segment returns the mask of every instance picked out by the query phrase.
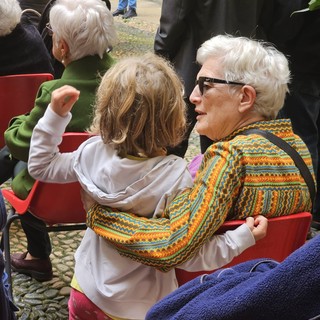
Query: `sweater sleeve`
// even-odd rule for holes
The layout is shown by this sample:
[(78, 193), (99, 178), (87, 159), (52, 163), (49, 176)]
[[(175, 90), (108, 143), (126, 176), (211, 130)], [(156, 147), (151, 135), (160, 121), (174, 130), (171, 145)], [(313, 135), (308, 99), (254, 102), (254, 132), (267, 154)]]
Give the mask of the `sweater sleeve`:
[(60, 116), (53, 111), (49, 105), (44, 115), (35, 127), (31, 138), (30, 151), (28, 165), (28, 170), (31, 176), (35, 179), (48, 182), (63, 183), (78, 181), (76, 175), (73, 169), (74, 159), (76, 152), (60, 153), (58, 146), (62, 142), (62, 137), (66, 127), (72, 118), (71, 113), (64, 117)]
[(35, 104), (30, 112), (26, 114), (18, 116), (12, 119), (9, 126), (4, 135), (6, 144), (8, 147), (13, 157), (19, 160), (27, 162), (29, 154), (30, 142), (32, 133), (35, 126), (43, 115), (50, 101), (51, 97), (51, 92), (48, 91), (44, 85), (42, 85), (39, 90), (35, 102)]
[(228, 231), (224, 234), (220, 235), (215, 235), (201, 247), (198, 253), (189, 260), (177, 267), (192, 272), (206, 270), (211, 271), (222, 267), (232, 261), (234, 257), (238, 256), (246, 249), (255, 244), (255, 240), (253, 235), (246, 223), (244, 223), (236, 229)]
[(167, 207), (162, 218), (156, 219), (147, 219), (138, 217), (133, 214), (121, 212), (95, 204), (88, 212), (87, 223), (90, 228), (113, 244), (121, 254), (147, 265), (155, 267), (163, 271), (167, 271), (189, 260), (214, 233), (226, 219), (228, 214), (237, 198), (241, 184), (243, 174), (240, 165), (240, 159), (238, 153), (230, 150), (229, 143), (213, 144), (205, 154), (203, 163), (199, 170), (200, 172), (192, 188), (187, 190), (175, 198)]

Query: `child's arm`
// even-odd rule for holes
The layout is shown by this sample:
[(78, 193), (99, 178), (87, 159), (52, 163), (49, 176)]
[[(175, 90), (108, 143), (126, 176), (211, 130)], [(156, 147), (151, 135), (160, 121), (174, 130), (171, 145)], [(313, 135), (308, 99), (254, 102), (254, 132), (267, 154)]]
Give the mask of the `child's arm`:
[(212, 270), (217, 269), (231, 262), (233, 258), (241, 254), (245, 250), (256, 243), (259, 240), (266, 236), (268, 222), (267, 218), (260, 216), (246, 218), (246, 223), (233, 230), (220, 235), (216, 235), (214, 236), (202, 246), (198, 253), (189, 260), (178, 266), (178, 268), (190, 271)]
[(79, 97), (79, 91), (70, 86), (64, 86), (52, 92), (51, 102), (43, 116), (35, 127), (32, 134), (28, 164), (29, 173), (36, 179), (43, 181), (61, 183), (78, 181), (73, 170), (73, 165), (74, 153), (59, 153), (58, 145), (61, 143), (64, 131), (71, 119), (71, 113), (69, 112)]

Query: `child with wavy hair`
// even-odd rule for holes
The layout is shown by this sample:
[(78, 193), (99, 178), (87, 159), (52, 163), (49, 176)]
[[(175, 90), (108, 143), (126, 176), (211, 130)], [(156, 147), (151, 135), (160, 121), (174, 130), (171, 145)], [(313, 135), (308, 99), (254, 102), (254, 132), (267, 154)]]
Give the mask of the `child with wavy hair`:
[[(86, 141), (73, 153), (59, 153), (58, 147), (65, 129), (71, 117), (70, 111), (81, 93), (68, 85), (53, 91), (50, 106), (33, 131), (29, 161), (29, 171), (34, 178), (44, 181), (62, 183), (79, 181), (82, 187), (93, 199), (101, 204), (127, 211), (134, 211), (147, 218), (160, 215), (167, 204), (178, 194), (192, 185), (192, 179), (187, 167), (186, 161), (174, 155), (167, 155), (166, 148), (176, 146), (184, 136), (186, 124), (182, 84), (172, 68), (164, 59), (150, 53), (143, 56), (125, 58), (109, 69), (102, 79), (97, 94), (94, 120), (89, 131), (95, 135)], [(144, 319), (146, 313), (157, 301), (177, 288), (177, 283), (174, 270), (164, 273), (120, 255), (108, 242), (88, 228), (75, 255), (75, 272), (69, 304), (70, 319)], [(248, 219), (247, 223), (237, 229), (215, 237), (205, 245), (199, 254), (180, 267), (192, 271), (217, 268), (229, 262), (233, 258), (266, 234), (267, 220), (263, 217)]]

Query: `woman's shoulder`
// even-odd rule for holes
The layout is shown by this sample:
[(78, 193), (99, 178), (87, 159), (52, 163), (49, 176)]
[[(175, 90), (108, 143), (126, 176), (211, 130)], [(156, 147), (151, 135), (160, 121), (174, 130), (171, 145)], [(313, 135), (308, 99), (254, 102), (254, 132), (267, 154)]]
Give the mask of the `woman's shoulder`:
[(249, 137), (245, 135), (241, 134), (238, 134), (229, 139), (225, 139), (218, 141), (214, 142), (211, 146), (209, 146), (205, 153), (210, 152), (215, 152), (213, 153), (222, 152), (232, 152), (236, 149), (246, 148), (253, 145), (255, 141), (251, 136)]
[(54, 79), (52, 80), (46, 81), (41, 84), (38, 93), (38, 97), (44, 92), (51, 95), (52, 91), (53, 91), (58, 88), (64, 85), (66, 83), (62, 82), (61, 83), (61, 79)]
[(255, 137), (240, 134), (235, 136), (229, 140), (224, 140), (218, 141), (214, 143), (208, 148), (204, 154), (203, 159), (204, 163), (213, 165), (220, 161), (226, 161), (230, 164), (231, 163), (240, 163), (244, 157), (249, 158), (257, 154), (264, 154), (266, 150), (270, 150), (270, 146), (268, 141), (262, 137), (257, 136)]

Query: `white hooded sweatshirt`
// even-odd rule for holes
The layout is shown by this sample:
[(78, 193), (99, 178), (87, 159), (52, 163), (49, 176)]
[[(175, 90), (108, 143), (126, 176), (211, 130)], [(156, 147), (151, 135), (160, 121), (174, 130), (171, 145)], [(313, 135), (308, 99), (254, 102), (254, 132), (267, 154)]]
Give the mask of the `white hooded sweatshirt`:
[[(30, 174), (36, 179), (49, 182), (62, 183), (79, 181), (83, 189), (87, 192), (100, 204), (126, 211), (130, 211), (145, 217), (150, 218), (162, 212), (166, 205), (178, 194), (184, 189), (192, 186), (192, 178), (187, 169), (186, 161), (174, 155), (157, 157), (144, 160), (139, 160), (135, 158), (120, 158), (112, 147), (104, 144), (99, 136), (92, 137), (86, 141), (74, 152), (60, 154), (57, 146), (61, 143), (62, 138), (65, 128), (71, 119), (71, 114), (61, 118), (49, 106), (43, 117), (35, 127), (32, 135), (28, 167)], [(144, 319), (147, 312), (155, 303), (178, 287), (174, 269), (165, 273), (122, 256), (103, 238), (95, 234), (92, 230), (88, 228), (75, 255), (75, 276), (84, 294), (95, 304), (107, 314), (126, 319)], [(188, 271), (212, 270), (225, 265), (247, 248), (256, 243), (248, 227), (245, 224), (233, 231), (229, 231), (225, 234), (215, 236), (202, 247), (197, 255), (179, 267)]]

